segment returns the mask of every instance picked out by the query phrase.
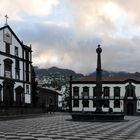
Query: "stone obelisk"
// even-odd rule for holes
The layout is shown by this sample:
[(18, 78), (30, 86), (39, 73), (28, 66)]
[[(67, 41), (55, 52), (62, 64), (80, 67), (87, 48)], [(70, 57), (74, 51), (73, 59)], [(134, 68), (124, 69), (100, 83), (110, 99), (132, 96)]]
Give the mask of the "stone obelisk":
[(97, 50), (96, 48), (97, 56), (97, 61), (96, 76), (96, 106), (97, 104), (96, 109), (96, 113), (101, 113), (102, 111), (102, 103), (103, 105), (102, 96), (102, 75), (101, 60), (101, 54), (102, 50), (99, 44)]

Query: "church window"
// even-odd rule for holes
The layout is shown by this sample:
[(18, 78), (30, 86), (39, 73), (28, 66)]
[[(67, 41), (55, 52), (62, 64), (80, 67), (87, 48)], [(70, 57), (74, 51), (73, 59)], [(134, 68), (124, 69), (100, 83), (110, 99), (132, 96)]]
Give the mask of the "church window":
[(8, 54), (10, 54), (10, 44), (6, 43), (5, 44), (5, 52)]
[(4, 76), (7, 78), (12, 78), (12, 65), (13, 61), (9, 59), (5, 59), (4, 62)]
[(15, 68), (18, 69), (19, 69), (19, 64), (20, 64), (18, 59), (14, 60), (16, 61), (15, 64)]
[(15, 78), (19, 80), (20, 78), (20, 71), (18, 70), (16, 70), (15, 75), (16, 77)]
[(18, 47), (15, 46), (15, 56), (18, 56)]
[(26, 72), (26, 81), (29, 81), (29, 72)]
[(26, 85), (26, 93), (29, 94), (29, 85)]
[(26, 64), (26, 81), (29, 81), (29, 63), (28, 62), (24, 63)]
[(16, 79), (20, 79), (20, 62), (17, 58), (15, 61), (15, 77)]
[(29, 52), (27, 51), (25, 51), (25, 59), (29, 61)]

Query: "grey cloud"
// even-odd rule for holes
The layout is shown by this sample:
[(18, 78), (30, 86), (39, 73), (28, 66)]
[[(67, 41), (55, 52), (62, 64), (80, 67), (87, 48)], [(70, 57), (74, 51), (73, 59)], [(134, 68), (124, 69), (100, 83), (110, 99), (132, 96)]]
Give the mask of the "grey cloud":
[(106, 53), (102, 56), (104, 56), (103, 66), (104, 68), (109, 70), (109, 69), (114, 71), (118, 71), (122, 70), (123, 72), (123, 70), (132, 72), (139, 71), (140, 67), (139, 62), (139, 53), (137, 52), (140, 52), (140, 48), (137, 48), (137, 47), (133, 41), (134, 40), (129, 39), (125, 40), (126, 39), (122, 40), (117, 40), (117, 41), (113, 39), (113, 41), (112, 39), (113, 44), (108, 46), (108, 47), (104, 49), (104, 53)]
[[(77, 0), (75, 3), (79, 4), (82, 3), (81, 11), (77, 11), (76, 15), (74, 19), (76, 23), (72, 26), (64, 27), (66, 26), (58, 26), (54, 24), (42, 24), (38, 23), (30, 24), (31, 23), (25, 24), (26, 23), (20, 24), (20, 30), (18, 30), (19, 36), (28, 43), (31, 43), (33, 47), (33, 57), (34, 65), (36, 65), (35, 59), (40, 59), (40, 56), (49, 56), (43, 58), (47, 60), (42, 63), (40, 61), (40, 67), (45, 67), (47, 68), (54, 65), (60, 67), (69, 68), (82, 73), (86, 74), (96, 70), (96, 48), (99, 42), (103, 50), (102, 57), (102, 68), (108, 70), (119, 71), (123, 71), (123, 70), (132, 72), (136, 71), (140, 71), (139, 58), (140, 58), (139, 54), (140, 50), (139, 43), (140, 45), (140, 36), (134, 36), (130, 38), (118, 36), (113, 37), (113, 32), (115, 35), (116, 31), (114, 23), (105, 16), (99, 16), (97, 12), (97, 18), (96, 15), (96, 11), (91, 10), (96, 6), (99, 6), (103, 4), (100, 0), (96, 1), (93, 6), (93, 1), (87, 0), (88, 4), (85, 4), (84, 3), (83, 0)], [(86, 19), (90, 20), (87, 15), (90, 14), (94, 16), (91, 20), (97, 19), (96, 24), (93, 23), (93, 26), (89, 26), (89, 30), (85, 27)], [(57, 61), (53, 63), (50, 60), (55, 56), (57, 57)], [(84, 10), (84, 4), (89, 11)], [(117, 4), (121, 5), (121, 1)], [(125, 30), (127, 35), (127, 28)], [(76, 9), (73, 13), (73, 15), (76, 11)]]

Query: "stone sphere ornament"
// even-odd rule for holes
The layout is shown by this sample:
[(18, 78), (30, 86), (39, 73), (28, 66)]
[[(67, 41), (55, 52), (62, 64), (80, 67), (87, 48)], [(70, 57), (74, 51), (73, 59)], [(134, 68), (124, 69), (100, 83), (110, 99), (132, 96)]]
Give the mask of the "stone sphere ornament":
[(100, 44), (99, 44), (97, 49), (96, 50), (96, 51), (99, 55), (102, 51), (101, 46), (100, 48)]

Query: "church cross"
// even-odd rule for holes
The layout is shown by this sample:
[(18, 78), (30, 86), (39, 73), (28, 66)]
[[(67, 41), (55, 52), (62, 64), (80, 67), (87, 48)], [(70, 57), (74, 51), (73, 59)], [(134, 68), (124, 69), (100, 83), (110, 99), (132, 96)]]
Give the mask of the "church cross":
[(5, 15), (6, 20), (5, 25), (9, 25), (7, 24), (8, 16), (8, 15)]

